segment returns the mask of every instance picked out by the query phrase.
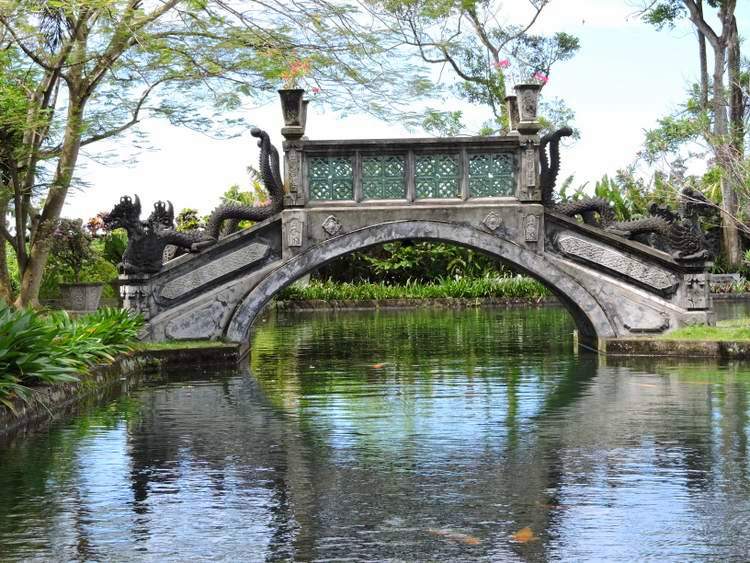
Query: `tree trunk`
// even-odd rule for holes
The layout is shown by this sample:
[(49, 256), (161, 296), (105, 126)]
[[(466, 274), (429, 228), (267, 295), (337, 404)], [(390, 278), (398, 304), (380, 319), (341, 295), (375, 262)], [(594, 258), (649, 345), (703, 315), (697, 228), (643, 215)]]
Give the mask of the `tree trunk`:
[(713, 143), (718, 163), (722, 170), (721, 186), (722, 198), (722, 218), (723, 248), (728, 265), (732, 268), (737, 268), (741, 263), (742, 258), (739, 234), (736, 222), (738, 215), (738, 205), (733, 172), (733, 158), (728, 123), (728, 106), (725, 93), (724, 77), (725, 63), (727, 59), (727, 48), (726, 37), (722, 34), (722, 40), (712, 45), (714, 53), (713, 92), (712, 110), (714, 114)]
[(728, 42), (728, 58), (727, 63), (730, 98), (729, 103), (729, 118), (731, 141), (737, 163), (741, 162), (744, 152), (744, 99), (743, 91), (740, 83), (741, 79), (741, 49), (736, 17), (733, 17)]
[[(706, 38), (704, 33), (699, 28), (697, 31), (699, 46), (700, 74), (700, 103), (702, 111), (707, 111), (709, 107), (709, 82), (708, 73), (707, 50)], [(701, 18), (703, 17), (703, 12), (702, 1), (700, 0), (697, 3), (699, 13)]]
[(71, 96), (62, 148), (53, 183), (48, 193), (34, 239), (31, 243), (26, 267), (22, 274), (20, 291), (15, 303), (17, 307), (38, 306), (39, 290), (50, 250), (49, 238), (61, 214), (67, 193), (71, 183), (74, 169), (79, 154), (82, 131), (82, 118), (86, 102), (71, 92)]

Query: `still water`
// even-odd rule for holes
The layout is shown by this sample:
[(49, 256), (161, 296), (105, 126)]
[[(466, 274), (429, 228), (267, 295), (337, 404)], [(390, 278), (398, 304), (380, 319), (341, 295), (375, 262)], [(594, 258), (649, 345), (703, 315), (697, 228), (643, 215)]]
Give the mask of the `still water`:
[(750, 365), (629, 360), (607, 361), (573, 352), (572, 322), (563, 310), (549, 308), (525, 310), (413, 311), (297, 315), (268, 319), (255, 331), (250, 372), (182, 372), (85, 409), (74, 419), (0, 447), (0, 560), (185, 561), (189, 560), (464, 561), (745, 561), (750, 560), (750, 458)]

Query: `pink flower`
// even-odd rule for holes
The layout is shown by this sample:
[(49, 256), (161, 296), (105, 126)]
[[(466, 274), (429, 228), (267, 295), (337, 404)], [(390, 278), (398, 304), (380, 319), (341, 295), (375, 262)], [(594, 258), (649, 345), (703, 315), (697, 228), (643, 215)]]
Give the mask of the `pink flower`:
[(497, 69), (506, 69), (510, 67), (511, 65), (510, 61), (508, 58), (495, 62), (493, 66)]
[(318, 94), (321, 92), (321, 88), (314, 86), (311, 90), (313, 94)]
[(533, 74), (533, 78), (543, 84), (547, 83), (549, 79), (547, 75), (546, 75), (540, 71), (538, 71)]

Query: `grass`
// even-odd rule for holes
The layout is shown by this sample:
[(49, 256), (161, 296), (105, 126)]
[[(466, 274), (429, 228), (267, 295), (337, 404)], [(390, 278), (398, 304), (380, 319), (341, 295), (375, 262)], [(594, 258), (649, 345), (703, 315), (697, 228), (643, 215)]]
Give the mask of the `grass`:
[(150, 342), (142, 342), (135, 345), (134, 349), (138, 351), (180, 350), (193, 349), (201, 349), (219, 347), (231, 347), (235, 344), (220, 341), (202, 340), (183, 340), (185, 341)]
[(355, 283), (339, 283), (328, 281), (313, 281), (306, 285), (292, 285), (279, 294), (278, 299), (292, 301), (317, 300), (355, 300), (423, 299), (460, 298), (464, 299), (495, 298), (513, 300), (521, 299), (537, 301), (551, 294), (541, 283), (529, 278), (516, 276), (501, 278), (444, 278), (432, 283), (407, 282), (403, 285), (392, 285), (384, 283), (361, 282)]
[(708, 341), (750, 341), (750, 318), (743, 318), (717, 322), (717, 326), (698, 325), (680, 328), (659, 338), (669, 340)]

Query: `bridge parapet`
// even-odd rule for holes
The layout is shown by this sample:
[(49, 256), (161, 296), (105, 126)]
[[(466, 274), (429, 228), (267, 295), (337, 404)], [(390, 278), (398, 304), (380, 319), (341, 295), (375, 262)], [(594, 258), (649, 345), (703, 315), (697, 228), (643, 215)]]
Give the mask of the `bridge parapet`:
[(506, 136), (351, 140), (311, 140), (303, 139), (284, 142), (287, 193), (286, 207), (298, 207), (364, 205), (376, 206), (401, 205), (459, 204), (469, 201), (517, 200), (524, 202), (537, 202), (541, 200), (538, 177), (538, 136), (508, 135)]

